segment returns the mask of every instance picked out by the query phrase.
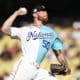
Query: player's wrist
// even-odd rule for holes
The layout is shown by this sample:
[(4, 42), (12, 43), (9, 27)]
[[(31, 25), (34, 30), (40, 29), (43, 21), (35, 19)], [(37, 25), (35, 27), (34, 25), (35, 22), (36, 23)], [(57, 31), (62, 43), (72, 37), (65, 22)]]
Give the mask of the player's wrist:
[(18, 11), (16, 11), (12, 14), (17, 17), (18, 15), (19, 17), (19, 15)]
[(62, 60), (61, 63), (62, 66), (67, 67), (68, 65), (68, 64), (66, 60)]
[(14, 13), (15, 16), (18, 16), (18, 12), (16, 10)]

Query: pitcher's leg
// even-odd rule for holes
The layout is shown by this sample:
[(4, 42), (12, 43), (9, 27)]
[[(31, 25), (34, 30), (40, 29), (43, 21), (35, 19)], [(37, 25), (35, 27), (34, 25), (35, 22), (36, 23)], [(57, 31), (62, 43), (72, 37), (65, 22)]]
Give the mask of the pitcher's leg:
[(34, 80), (58, 80), (46, 70), (42, 69), (39, 69), (38, 73)]
[(14, 80), (30, 80), (35, 76), (37, 72), (37, 68), (33, 65), (26, 62), (27, 61), (22, 61), (16, 74)]
[(8, 76), (9, 79), (7, 80), (13, 80), (16, 74), (16, 72), (21, 61), (21, 57), (14, 65), (14, 66), (11, 72), (9, 78)]

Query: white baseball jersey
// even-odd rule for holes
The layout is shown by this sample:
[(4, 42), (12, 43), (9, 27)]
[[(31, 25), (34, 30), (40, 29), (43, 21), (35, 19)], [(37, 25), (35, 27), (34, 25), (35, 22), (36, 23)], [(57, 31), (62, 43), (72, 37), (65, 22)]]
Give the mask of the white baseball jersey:
[(18, 37), (21, 43), (21, 44), (23, 55), (27, 62), (35, 62), (39, 64), (41, 63), (41, 62), (44, 58), (49, 49), (52, 49), (50, 48), (57, 50), (62, 49), (62, 43), (60, 39), (59, 39), (57, 35), (52, 29), (48, 27), (43, 25), (41, 28), (38, 28), (32, 25), (28, 26), (27, 26), (19, 28), (12, 27), (11, 30), (11, 36), (14, 37)]

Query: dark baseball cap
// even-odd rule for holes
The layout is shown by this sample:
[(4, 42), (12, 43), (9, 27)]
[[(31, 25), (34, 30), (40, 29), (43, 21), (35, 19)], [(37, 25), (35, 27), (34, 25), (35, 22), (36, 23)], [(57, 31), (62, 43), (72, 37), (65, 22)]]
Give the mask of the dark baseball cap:
[(32, 11), (32, 13), (38, 12), (41, 11), (46, 11), (46, 9), (44, 5), (37, 5), (37, 7), (36, 5)]

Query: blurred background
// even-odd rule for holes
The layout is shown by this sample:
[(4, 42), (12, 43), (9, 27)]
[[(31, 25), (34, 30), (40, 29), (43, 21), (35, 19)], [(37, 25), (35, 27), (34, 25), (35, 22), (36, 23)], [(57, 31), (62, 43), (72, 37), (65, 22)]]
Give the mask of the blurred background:
[[(28, 25), (28, 24), (32, 23), (32, 17), (31, 12), (32, 8), (36, 5), (41, 4), (45, 5), (48, 13), (49, 15), (49, 20), (48, 25), (54, 29), (57, 33), (60, 38), (63, 42), (63, 45), (66, 57), (67, 57), (69, 64), (72, 70), (71, 74), (66, 76), (55, 75), (60, 80), (80, 80), (80, 48), (80, 9), (80, 5), (78, 1), (68, 0), (0, 0), (0, 28), (5, 20), (16, 10), (21, 7), (26, 7), (28, 10), (28, 14), (24, 16), (18, 17), (14, 22), (12, 26), (16, 27), (20, 27), (24, 25)], [(0, 80), (3, 80), (8, 77), (15, 63), (20, 57), (22, 53), (19, 41), (15, 39), (11, 39), (9, 36), (5, 35), (4, 34), (0, 32)], [(46, 69), (49, 70), (50, 64), (53, 63), (58, 63), (58, 62), (55, 56), (54, 57), (54, 53), (50, 50), (45, 58), (41, 64), (41, 67)]]

